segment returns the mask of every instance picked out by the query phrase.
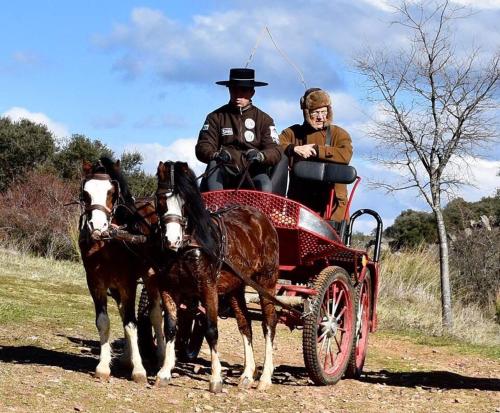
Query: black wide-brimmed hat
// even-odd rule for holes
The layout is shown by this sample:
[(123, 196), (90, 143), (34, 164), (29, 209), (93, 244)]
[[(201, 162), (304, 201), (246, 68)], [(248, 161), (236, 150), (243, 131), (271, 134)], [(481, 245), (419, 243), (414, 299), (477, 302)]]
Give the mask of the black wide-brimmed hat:
[(225, 81), (217, 81), (216, 84), (223, 85), (228, 87), (232, 86), (247, 87), (254, 87), (265, 86), (269, 84), (265, 82), (255, 81), (255, 72), (253, 69), (243, 68), (230, 68), (229, 80)]

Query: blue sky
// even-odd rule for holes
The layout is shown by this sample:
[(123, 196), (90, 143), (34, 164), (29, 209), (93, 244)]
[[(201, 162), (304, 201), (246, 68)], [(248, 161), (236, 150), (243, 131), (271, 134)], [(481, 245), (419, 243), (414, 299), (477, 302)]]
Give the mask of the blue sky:
[[(3, 3), (0, 18), (0, 114), (15, 119), (26, 117), (46, 124), (61, 139), (76, 132), (104, 142), (120, 155), (124, 150), (137, 150), (144, 154), (146, 171), (153, 172), (159, 160), (174, 159), (187, 160), (196, 171), (204, 169), (195, 159), (193, 146), (206, 114), (227, 101), (227, 89), (213, 83), (227, 78), (229, 68), (244, 66), (259, 36), (261, 40), (250, 66), (256, 69), (256, 79), (269, 82), (270, 86), (258, 89), (253, 102), (274, 117), (278, 130), (302, 121), (298, 101), (304, 90), (297, 73), (281, 56), (267, 36), (262, 36), (262, 28), (267, 25), (278, 45), (302, 71), (308, 87), (320, 86), (332, 94), (336, 123), (349, 131), (354, 140), (355, 156), (352, 163), (365, 180), (390, 173), (367, 160), (375, 144), (363, 133), (369, 116), (375, 109), (365, 100), (366, 92), (352, 67), (352, 59), (368, 44), (394, 48), (404, 45), (401, 29), (388, 23), (394, 19), (389, 1), (377, 0), (242, 1), (208, 0), (159, 1), (93, 0), (82, 2), (55, 0), (44, 2), (19, 0)], [(459, 46), (480, 45), (486, 53), (500, 48), (500, 0), (455, 0), (461, 4), (474, 6), (474, 15), (457, 23)], [(353, 208), (368, 207), (379, 211), (388, 226), (403, 208), (427, 209), (426, 205), (411, 192), (388, 195), (380, 190), (368, 191), (365, 184), (356, 198)], [(475, 160), (470, 180), (481, 183), (482, 189), (467, 187), (456, 193), (471, 201), (493, 194), (500, 183), (494, 172), (500, 168), (500, 151), (494, 147)]]

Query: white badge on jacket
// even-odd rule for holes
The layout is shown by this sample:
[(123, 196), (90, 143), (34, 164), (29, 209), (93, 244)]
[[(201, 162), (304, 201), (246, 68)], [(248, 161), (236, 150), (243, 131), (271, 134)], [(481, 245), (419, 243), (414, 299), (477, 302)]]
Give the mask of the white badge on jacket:
[(248, 142), (252, 142), (255, 138), (254, 132), (248, 130), (244, 132), (244, 136), (246, 141)]
[(253, 129), (255, 126), (255, 121), (253, 119), (249, 118), (246, 118), (244, 124), (245, 122), (245, 127), (248, 129)]

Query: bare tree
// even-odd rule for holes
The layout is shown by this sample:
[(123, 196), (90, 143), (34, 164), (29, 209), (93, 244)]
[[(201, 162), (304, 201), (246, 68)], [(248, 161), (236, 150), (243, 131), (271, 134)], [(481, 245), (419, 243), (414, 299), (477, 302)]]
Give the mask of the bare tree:
[(454, 45), (453, 24), (460, 18), (467, 18), (463, 8), (452, 7), (448, 1), (405, 1), (395, 8), (398, 18), (396, 22), (404, 28), (407, 44), (404, 50), (392, 54), (387, 50), (366, 49), (364, 55), (356, 60), (356, 66), (367, 82), (370, 100), (376, 102), (381, 112), (374, 121), (371, 133), (378, 141), (377, 161), (400, 172), (404, 178), (398, 183), (377, 183), (390, 191), (416, 188), (432, 209), (436, 219), (439, 242), (443, 329), (448, 332), (452, 327), (452, 317), (447, 234), (442, 212), (442, 199), (443, 193), (467, 181), (463, 174), (457, 174), (457, 169), (449, 166), (454, 163), (466, 164), (489, 142), (498, 138), (495, 111), (498, 107), (498, 93), (500, 73), (500, 54), (498, 50), (487, 59), (478, 47), (466, 53), (458, 53)]

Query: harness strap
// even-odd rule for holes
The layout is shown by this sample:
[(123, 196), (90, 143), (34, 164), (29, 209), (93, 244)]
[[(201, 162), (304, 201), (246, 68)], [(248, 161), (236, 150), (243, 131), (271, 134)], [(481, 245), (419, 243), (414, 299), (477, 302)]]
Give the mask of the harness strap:
[(218, 213), (213, 215), (215, 221), (219, 228), (221, 235), (220, 252), (217, 269), (217, 278), (219, 277), (222, 266), (224, 264), (245, 284), (253, 288), (262, 296), (268, 299), (277, 305), (301, 317), (302, 317), (303, 313), (288, 304), (280, 302), (274, 295), (269, 293), (260, 285), (249, 277), (239, 271), (231, 262), (227, 257), (227, 231), (222, 213)]
[(259, 295), (263, 296), (271, 301), (275, 304), (301, 317), (304, 316), (302, 312), (287, 304), (280, 301), (273, 295), (269, 293), (261, 286), (256, 282), (249, 277), (243, 274), (226, 258), (220, 260), (239, 278), (247, 285), (253, 288), (257, 291)]
[(112, 210), (107, 207), (103, 205), (97, 204), (93, 204), (85, 208), (85, 212), (90, 212), (94, 210), (98, 210), (106, 214), (107, 217), (111, 216)]

